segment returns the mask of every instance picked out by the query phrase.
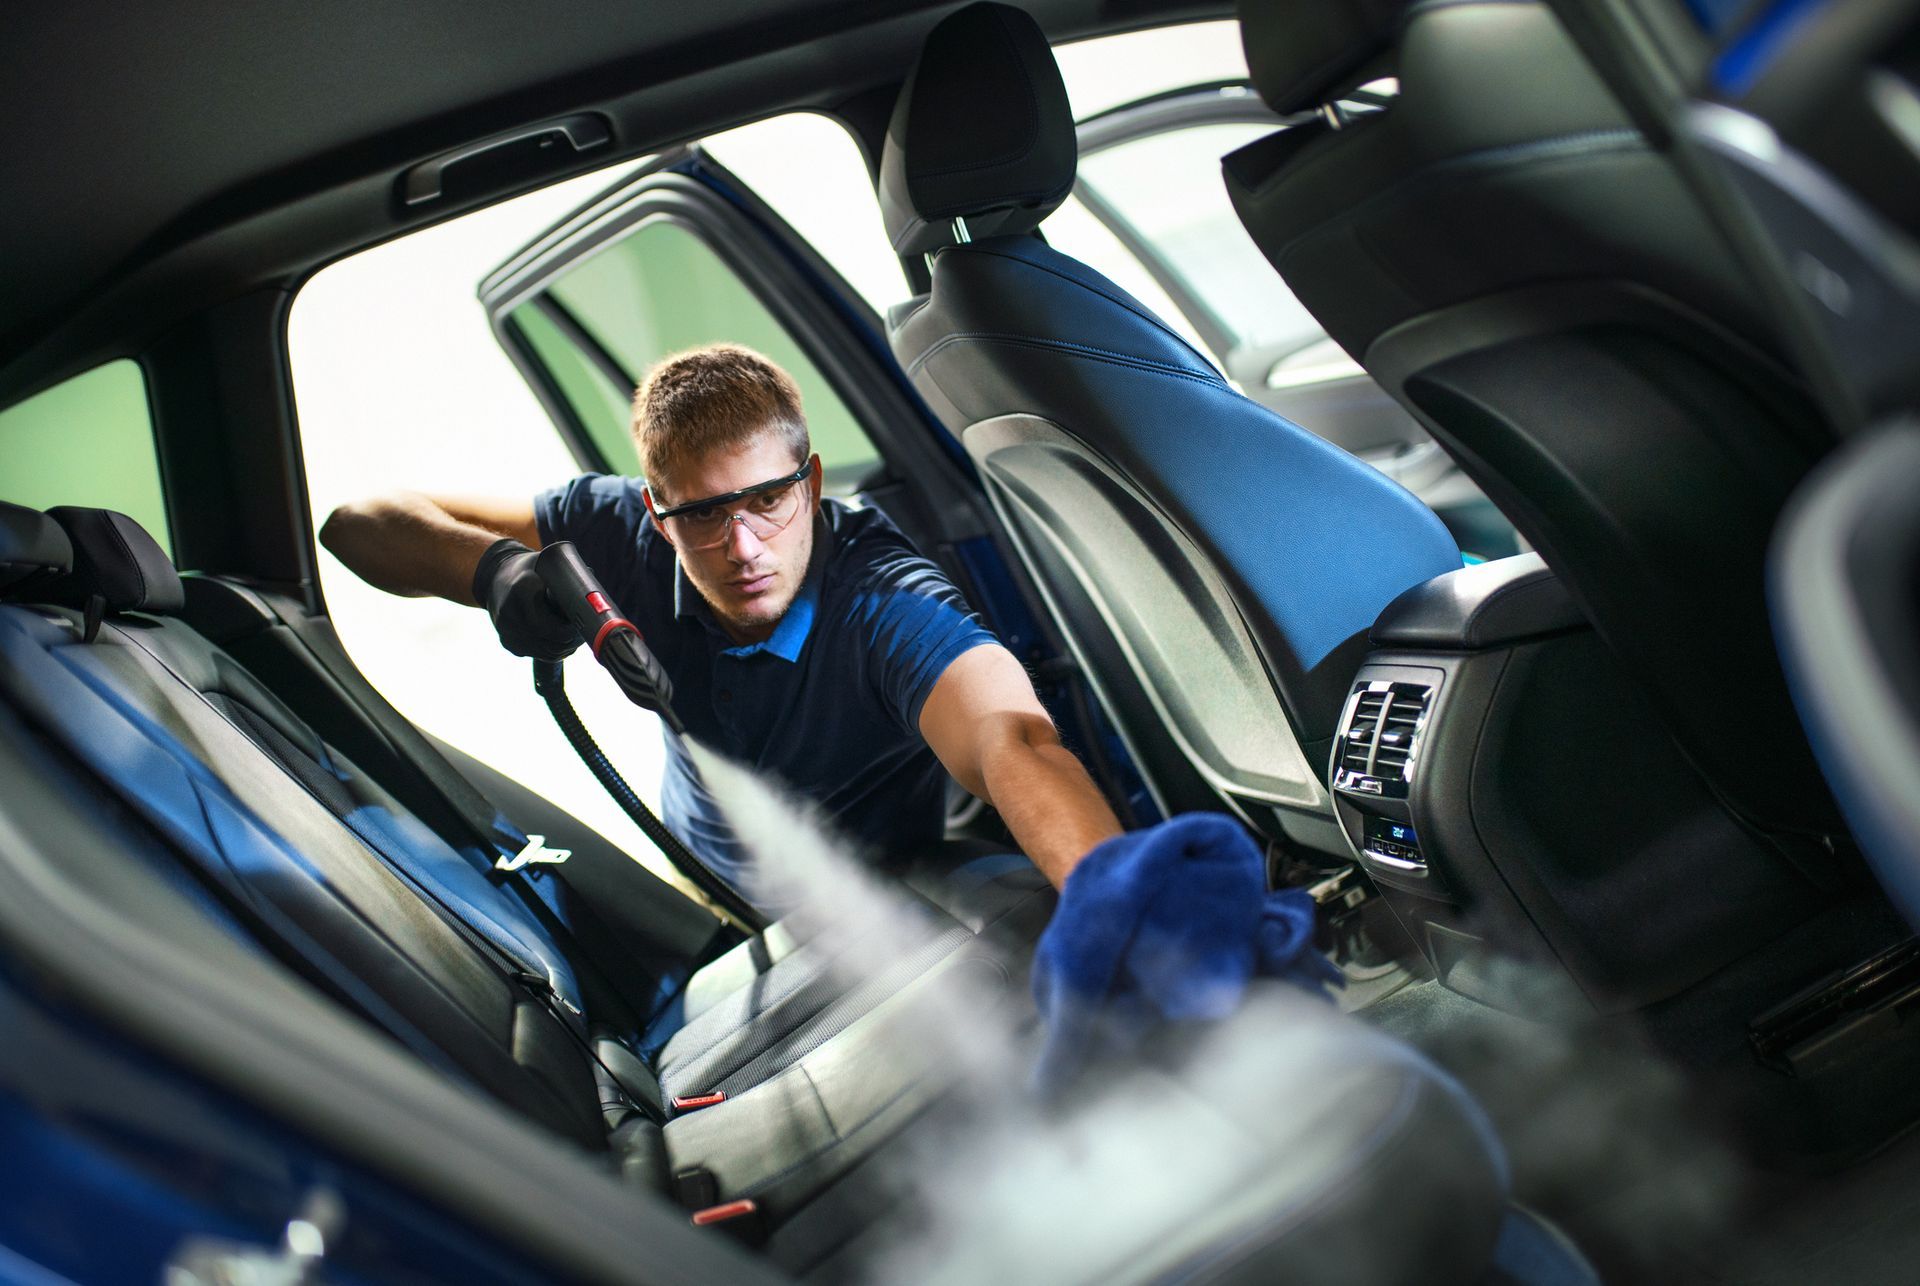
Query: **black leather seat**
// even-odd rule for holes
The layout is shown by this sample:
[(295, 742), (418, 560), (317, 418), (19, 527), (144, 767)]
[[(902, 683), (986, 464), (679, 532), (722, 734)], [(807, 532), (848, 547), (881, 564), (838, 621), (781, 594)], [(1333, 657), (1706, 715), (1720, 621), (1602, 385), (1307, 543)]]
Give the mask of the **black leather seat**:
[[(727, 957), (695, 975), (706, 1002), (650, 1059), (640, 1055), (647, 1015), (591, 972), (553, 915), (483, 873), (490, 859), (459, 852), (318, 735), (239, 664), (181, 620), (183, 582), (155, 542), (127, 516), (96, 509), (57, 509), (48, 516), (0, 502), (0, 615), (0, 693), (126, 801), (229, 905), (242, 931), (419, 1056), (586, 1148), (609, 1151), (630, 1181), (662, 1190), (682, 1171), (708, 1176), (717, 1200), (753, 1195), (775, 1216), (806, 1199), (941, 1090), (944, 1070), (912, 1063), (889, 1034), (960, 974), (986, 983), (974, 992), (1020, 1000), (1017, 971), (1000, 962), (1039, 932), (1053, 901), (1039, 878), (1002, 877), (951, 901), (960, 918), (903, 895), (886, 968), (842, 963), (866, 926), (842, 925), (781, 950), (761, 969)], [(724, 1103), (677, 1113), (671, 1100), (721, 1091)]]
[[(1409, 1048), (1280, 983), (1253, 1000), (1236, 1056), (1141, 1072), (1123, 1105), (1090, 1098), (1093, 1115), (1062, 1114), (1073, 1148), (1037, 1143), (1025, 1096), (1004, 1083), (1023, 1068), (1019, 1034), (1031, 1021), (1018, 954), (997, 950), (993, 935), (1048, 900), (976, 888), (921, 927), (897, 923), (882, 938), (884, 966), (855, 987), (827, 988), (812, 1014), (771, 998), (815, 986), (787, 971), (840, 945), (816, 936), (775, 947), (771, 967), (723, 966), (755, 998), (709, 1001), (682, 1032), (697, 1049), (645, 1066), (558, 934), (417, 821), (221, 651), (177, 618), (182, 584), (154, 543), (122, 515), (69, 511), (64, 532), (43, 515), (0, 503), (0, 699), (80, 771), (92, 773), (178, 856), (212, 930), (276, 957), (442, 1070), (611, 1160), (634, 1185), (696, 1206), (752, 1198), (772, 1232), (775, 1261), (816, 1281), (891, 1280), (901, 1239), (918, 1237), (917, 1215), (941, 1219), (952, 1241), (939, 1266), (950, 1280), (983, 1281), (1007, 1262), (1047, 1263), (1054, 1280), (1270, 1280), (1276, 1268), (1299, 1282), (1469, 1282), (1483, 1277), (1502, 1221), (1506, 1179), (1499, 1147), (1465, 1092)], [(963, 1160), (1001, 1174), (1035, 1148), (1058, 1159), (1086, 1146), (1131, 1155), (1105, 1200), (1078, 1203), (1074, 1222), (1011, 1227), (1000, 1182), (954, 1186), (949, 1166)], [(598, 1060), (632, 1089), (649, 1075), (728, 1093), (720, 1104), (657, 1119), (613, 1102), (583, 1046), (591, 1036)], [(956, 1102), (960, 1122), (933, 1153), (911, 1136), (967, 1061), (954, 1051), (976, 1040), (1007, 1043), (995, 1080)], [(1129, 1152), (1143, 1119), (1196, 1170), (1193, 1184), (1164, 1189), (1125, 1177), (1163, 1159), (1160, 1149)], [(97, 614), (47, 604), (98, 599)], [(551, 1005), (521, 979), (544, 979)]]
[(1313, 5), (1245, 0), (1241, 17), (1249, 64), (1262, 96), (1280, 113), (1308, 111), (1377, 76), (1397, 73), (1400, 94), (1386, 111), (1288, 128), (1226, 157), (1225, 180), (1240, 216), (1270, 261), (1329, 333), (1420, 418), (1554, 568), (1611, 649), (1654, 696), (1676, 740), (1719, 796), (1809, 870), (1825, 864), (1820, 838), (1842, 832), (1787, 698), (1763, 603), (1763, 558), (1777, 513), (1796, 482), (1829, 445), (1829, 434), (1778, 346), (1763, 308), (1672, 162), (1635, 127), (1542, 3), (1477, 0), (1408, 4), (1342, 0)]
[(1460, 566), (1459, 551), (1443, 525), (1412, 495), (1356, 459), (1243, 397), (1199, 354), (1112, 282), (1047, 246), (1034, 231), (1071, 189), (1076, 163), (1073, 123), (1053, 55), (1038, 28), (1021, 10), (979, 3), (937, 25), (899, 98), (882, 155), (879, 196), (895, 251), (930, 255), (931, 291), (892, 315), (892, 347), (916, 388), (971, 455), (1030, 575), (1164, 808), (1233, 806), (1256, 825), (1344, 855), (1323, 785), (1333, 729), (1374, 617), (1403, 589)]

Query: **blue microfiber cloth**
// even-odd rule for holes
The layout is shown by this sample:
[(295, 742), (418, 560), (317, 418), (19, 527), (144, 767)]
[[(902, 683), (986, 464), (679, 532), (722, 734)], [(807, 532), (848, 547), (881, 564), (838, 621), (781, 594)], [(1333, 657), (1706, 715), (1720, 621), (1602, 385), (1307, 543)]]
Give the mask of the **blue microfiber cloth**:
[(1303, 890), (1266, 891), (1263, 857), (1241, 825), (1222, 813), (1191, 813), (1106, 841), (1087, 854), (1068, 876), (1058, 908), (1037, 946), (1032, 973), (1033, 993), (1047, 1031), (1034, 1076), (1035, 1089), (1049, 1098), (1068, 1086), (1098, 1055), (1133, 1051), (1155, 1029), (1168, 1023), (1216, 1020), (1234, 1013), (1254, 975), (1278, 976), (1320, 993), (1322, 982), (1340, 982), (1341, 974), (1314, 947), (1314, 902)]

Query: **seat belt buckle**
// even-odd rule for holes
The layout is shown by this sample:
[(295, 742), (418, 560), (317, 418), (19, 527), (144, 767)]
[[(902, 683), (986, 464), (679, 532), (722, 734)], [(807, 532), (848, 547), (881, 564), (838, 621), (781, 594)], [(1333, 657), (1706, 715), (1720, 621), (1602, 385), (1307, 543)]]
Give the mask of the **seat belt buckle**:
[(732, 1221), (758, 1213), (758, 1205), (753, 1199), (740, 1199), (694, 1211), (690, 1214), (690, 1222), (696, 1226), (707, 1226)]
[(706, 1094), (683, 1096), (675, 1096), (670, 1099), (669, 1105), (676, 1113), (687, 1112), (716, 1105), (724, 1101), (727, 1097), (725, 1091), (715, 1091)]
[(718, 1196), (718, 1185), (715, 1176), (703, 1167), (691, 1167), (674, 1172), (672, 1185), (675, 1198), (683, 1207), (696, 1212), (714, 1206)]

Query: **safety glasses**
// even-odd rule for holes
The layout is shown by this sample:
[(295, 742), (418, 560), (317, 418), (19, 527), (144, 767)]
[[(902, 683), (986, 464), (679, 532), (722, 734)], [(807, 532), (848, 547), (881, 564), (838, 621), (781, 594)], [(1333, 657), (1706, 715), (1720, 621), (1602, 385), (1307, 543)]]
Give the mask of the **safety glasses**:
[(803, 507), (808, 492), (803, 485), (813, 471), (811, 460), (791, 474), (731, 492), (653, 511), (654, 515), (681, 550), (704, 550), (722, 545), (728, 538), (732, 523), (738, 521), (759, 539), (766, 539), (787, 527)]

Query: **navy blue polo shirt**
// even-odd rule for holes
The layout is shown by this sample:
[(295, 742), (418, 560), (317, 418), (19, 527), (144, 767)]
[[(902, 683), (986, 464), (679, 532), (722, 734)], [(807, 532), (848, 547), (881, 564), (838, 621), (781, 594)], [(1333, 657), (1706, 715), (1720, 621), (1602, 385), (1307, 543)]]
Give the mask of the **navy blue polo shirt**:
[[(801, 590), (766, 641), (736, 646), (679, 567), (674, 550), (647, 519), (638, 479), (588, 474), (534, 498), (541, 542), (572, 541), (619, 608), (635, 623), (674, 683), (673, 704), (690, 735), (812, 800), (877, 861), (924, 851), (943, 835), (946, 772), (919, 734), (920, 709), (946, 667), (969, 648), (995, 641), (940, 569), (917, 553), (884, 513), (826, 500), (816, 521), (814, 550)], [(739, 885), (747, 859), (676, 738), (669, 732), (662, 797), (664, 821), (720, 874)]]

